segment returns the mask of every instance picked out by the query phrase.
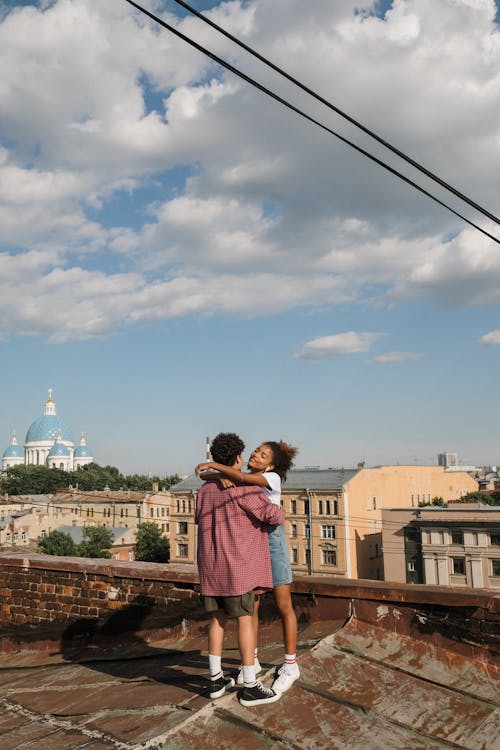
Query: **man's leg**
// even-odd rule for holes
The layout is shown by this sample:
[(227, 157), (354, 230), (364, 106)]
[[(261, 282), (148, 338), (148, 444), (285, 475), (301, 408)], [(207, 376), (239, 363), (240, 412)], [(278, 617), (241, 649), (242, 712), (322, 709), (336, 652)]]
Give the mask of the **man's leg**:
[(255, 706), (263, 704), (275, 702), (280, 698), (280, 693), (264, 687), (256, 679), (256, 672), (254, 652), (255, 635), (252, 615), (243, 615), (238, 617), (238, 642), (243, 666), (242, 667), (244, 682), (244, 686), (239, 695), (240, 704), (247, 706)]
[(209, 694), (212, 699), (220, 697), (224, 694), (226, 689), (234, 686), (234, 680), (230, 678), (225, 678), (221, 666), (221, 659), (224, 639), (225, 627), (227, 623), (227, 616), (221, 609), (213, 613), (209, 628), (208, 639), (209, 664), (210, 678), (210, 687)]

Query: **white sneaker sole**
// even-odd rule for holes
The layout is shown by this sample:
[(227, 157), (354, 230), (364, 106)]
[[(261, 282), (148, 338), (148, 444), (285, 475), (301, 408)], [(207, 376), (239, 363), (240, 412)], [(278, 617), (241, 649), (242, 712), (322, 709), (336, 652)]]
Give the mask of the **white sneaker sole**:
[(261, 705), (273, 703), (280, 699), (281, 695), (277, 692), (275, 695), (269, 698), (258, 699), (250, 700), (246, 700), (242, 698), (239, 699), (240, 704), (247, 707), (251, 707)]
[(234, 687), (235, 683), (234, 679), (232, 678), (231, 678), (226, 681), (226, 683), (222, 688), (215, 692), (210, 692), (209, 695), (210, 699), (215, 699), (223, 696), (226, 691)]

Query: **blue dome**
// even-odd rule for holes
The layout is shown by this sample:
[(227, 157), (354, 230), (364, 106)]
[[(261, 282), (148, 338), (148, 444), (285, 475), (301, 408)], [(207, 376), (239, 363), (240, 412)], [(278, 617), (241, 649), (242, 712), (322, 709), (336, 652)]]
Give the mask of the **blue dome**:
[(11, 444), (4, 452), (2, 458), (24, 458), (24, 450), (23, 446), (16, 444)]
[(60, 433), (61, 440), (73, 442), (69, 429), (64, 422), (56, 414), (42, 415), (32, 423), (28, 430), (25, 443), (33, 442), (48, 441), (55, 441)]
[(48, 454), (48, 458), (57, 457), (69, 457), (70, 455), (69, 449), (61, 442), (56, 442)]
[(92, 458), (92, 453), (87, 445), (80, 445), (75, 449), (74, 453), (74, 457), (77, 458)]

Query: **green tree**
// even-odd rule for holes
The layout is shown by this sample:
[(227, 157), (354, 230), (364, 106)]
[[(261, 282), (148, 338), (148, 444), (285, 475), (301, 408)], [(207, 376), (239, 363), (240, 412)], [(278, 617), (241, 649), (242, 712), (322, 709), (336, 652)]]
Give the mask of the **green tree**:
[(154, 522), (146, 521), (138, 525), (137, 533), (136, 550), (135, 552), (136, 560), (152, 562), (169, 562), (169, 557), (170, 547), (169, 540), (165, 537), (163, 537), (159, 528)]
[(484, 504), (493, 506), (497, 505), (497, 501), (495, 497), (483, 491), (474, 491), (466, 494), (461, 498), (462, 501), (471, 503), (478, 502)]
[(418, 506), (421, 507), (435, 506), (442, 507), (447, 507), (447, 504), (442, 497), (434, 496), (430, 502), (424, 502), (422, 501), (418, 503)]
[(45, 537), (38, 539), (38, 551), (44, 554), (64, 556), (77, 556), (77, 547), (69, 534), (55, 530), (50, 532)]
[(77, 555), (80, 557), (95, 558), (111, 558), (110, 549), (114, 541), (114, 536), (111, 530), (105, 527), (97, 526), (88, 526), (83, 528), (83, 540), (77, 547)]

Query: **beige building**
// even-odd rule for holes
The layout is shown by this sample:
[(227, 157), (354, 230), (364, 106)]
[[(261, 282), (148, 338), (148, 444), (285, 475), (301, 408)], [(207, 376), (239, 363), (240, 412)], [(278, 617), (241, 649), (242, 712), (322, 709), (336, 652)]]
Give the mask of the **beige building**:
[(159, 528), (164, 536), (170, 537), (170, 517), (172, 498), (169, 492), (165, 490), (151, 493), (127, 491), (113, 491), (109, 490), (86, 492), (75, 490), (48, 495), (17, 496), (15, 500), (11, 497), (0, 503), (0, 546), (18, 545), (35, 547), (38, 539), (63, 525), (78, 528), (90, 525), (105, 526), (113, 530), (116, 536), (116, 530), (133, 530), (133, 539), (129, 534), (123, 543), (127, 548), (122, 559), (131, 559), (128, 548), (135, 540), (137, 525), (144, 521), (154, 522)]
[(455, 504), (448, 508), (428, 507), (418, 509), (392, 509), (383, 511), (383, 547), (385, 580), (389, 581), (483, 588), (500, 588), (500, 507), (477, 506), (473, 507)]
[[(478, 488), (477, 482), (465, 472), (448, 472), (440, 466), (388, 466), (368, 468), (361, 465), (356, 469), (296, 470), (290, 471), (282, 492), (282, 505), (286, 513), (285, 532), (288, 542), (293, 571), (300, 574), (383, 579), (382, 534), (382, 509), (392, 507), (417, 508), (420, 502), (427, 502), (436, 497), (442, 497), (445, 501), (460, 497)], [(197, 491), (202, 482), (194, 475), (169, 489), (174, 499), (172, 506), (171, 562), (195, 563), (196, 545), (196, 529), (194, 523), (194, 511)]]

